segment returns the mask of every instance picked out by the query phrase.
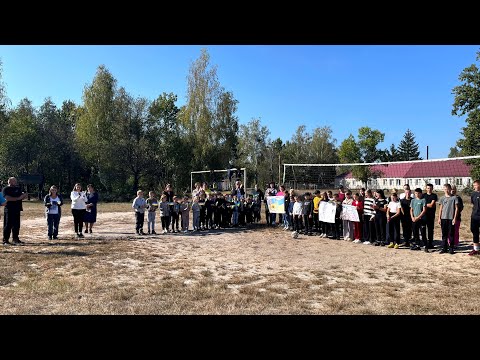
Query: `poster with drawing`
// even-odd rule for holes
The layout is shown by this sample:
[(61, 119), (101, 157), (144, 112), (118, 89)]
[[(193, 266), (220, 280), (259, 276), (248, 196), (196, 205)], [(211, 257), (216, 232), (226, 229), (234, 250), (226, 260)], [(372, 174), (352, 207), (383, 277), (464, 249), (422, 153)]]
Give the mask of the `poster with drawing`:
[(319, 221), (321, 221), (329, 223), (335, 223), (335, 219), (336, 205), (333, 203), (324, 201), (320, 201), (319, 204)]
[(281, 214), (285, 213), (285, 201), (284, 196), (266, 196), (268, 207), (270, 213), (281, 213)]
[(355, 222), (359, 222), (360, 221), (359, 219), (358, 212), (355, 206), (351, 205), (342, 204), (342, 212), (340, 217), (342, 220), (346, 220)]

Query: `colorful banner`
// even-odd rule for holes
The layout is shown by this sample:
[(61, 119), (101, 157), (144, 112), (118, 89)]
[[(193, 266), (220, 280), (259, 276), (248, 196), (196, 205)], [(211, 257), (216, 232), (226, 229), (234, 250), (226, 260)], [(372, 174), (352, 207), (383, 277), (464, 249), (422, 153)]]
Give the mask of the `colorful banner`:
[(281, 214), (285, 213), (285, 201), (284, 196), (266, 196), (268, 207), (270, 213), (281, 213)]
[(333, 203), (324, 201), (320, 201), (319, 204), (319, 221), (321, 221), (329, 223), (335, 223), (335, 221), (336, 205)]
[(342, 204), (342, 211), (340, 217), (342, 220), (346, 220), (356, 222), (360, 222), (358, 212), (356, 206)]

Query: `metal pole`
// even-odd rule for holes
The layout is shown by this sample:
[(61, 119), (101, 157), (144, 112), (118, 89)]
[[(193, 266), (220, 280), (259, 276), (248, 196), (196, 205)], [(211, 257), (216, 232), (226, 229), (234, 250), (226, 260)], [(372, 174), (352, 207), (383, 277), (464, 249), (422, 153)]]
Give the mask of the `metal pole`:
[(247, 185), (247, 181), (246, 172), (246, 168), (244, 168), (244, 187), (246, 191)]
[(279, 164), (278, 168), (279, 170), (278, 179), (279, 184), (281, 180), (281, 156), (279, 153)]
[(284, 163), (283, 168), (284, 166), (283, 173), (283, 184), (285, 184), (285, 176), (286, 166)]
[(193, 193), (193, 174), (191, 171), (191, 193)]
[(429, 157), (429, 147), (427, 144), (426, 151), (426, 158), (428, 161)]

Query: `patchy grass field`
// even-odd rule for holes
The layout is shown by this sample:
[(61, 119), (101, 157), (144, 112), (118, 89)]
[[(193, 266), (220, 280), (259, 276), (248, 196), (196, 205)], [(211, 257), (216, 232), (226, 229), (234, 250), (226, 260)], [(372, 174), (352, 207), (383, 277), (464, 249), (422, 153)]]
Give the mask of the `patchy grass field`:
[[(100, 204), (98, 220), (93, 233), (82, 240), (74, 239), (71, 211), (65, 206), (60, 226), (60, 241), (49, 241), (46, 237), (46, 223), (41, 202), (25, 202), (20, 237), (27, 245), (0, 248), (0, 313), (5, 314), (476, 314), (480, 313), (480, 285), (478, 278), (480, 259), (467, 256), (472, 235), (469, 230), (471, 206), (466, 201), (461, 228), (461, 243), (457, 254), (453, 255), (358, 245), (344, 241), (301, 236), (294, 241), (288, 232), (259, 225), (246, 229), (184, 235), (176, 234), (138, 237), (134, 235), (134, 216), (129, 203), (115, 204)], [(439, 226), (435, 238), (440, 239)], [(161, 226), (157, 217), (157, 230)]]

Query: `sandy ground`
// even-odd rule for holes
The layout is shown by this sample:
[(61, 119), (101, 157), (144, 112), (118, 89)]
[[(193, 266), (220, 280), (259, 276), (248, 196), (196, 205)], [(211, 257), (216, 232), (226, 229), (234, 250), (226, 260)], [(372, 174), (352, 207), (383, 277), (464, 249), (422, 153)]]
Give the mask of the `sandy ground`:
[[(43, 276), (50, 271), (69, 284), (70, 292), (83, 293), (87, 298), (90, 287), (99, 289), (97, 297), (104, 296), (117, 305), (96, 304), (68, 307), (65, 298), (47, 309), (36, 310), (36, 296), (42, 296), (46, 290), (40, 287), (32, 293), (24, 293), (26, 304), (22, 307), (7, 307), (8, 301), (0, 306), (0, 313), (156, 313), (357, 313), (361, 314), (418, 313), (474, 313), (480, 311), (480, 290), (477, 280), (480, 260), (466, 255), (471, 248), (469, 240), (462, 240), (456, 254), (425, 253), (402, 248), (397, 250), (348, 242), (300, 235), (298, 239), (293, 239), (289, 231), (257, 225), (241, 229), (216, 230), (198, 233), (137, 236), (134, 230), (135, 225), (133, 212), (118, 211), (99, 214), (92, 234), (85, 234), (85, 239), (79, 240), (74, 237), (72, 216), (66, 215), (61, 219), (59, 241), (51, 241), (46, 238), (46, 218), (38, 217), (22, 220), (21, 237), (27, 245), (4, 248), (0, 255), (0, 265), (7, 267), (13, 258), (8, 256), (15, 253), (23, 262), (12, 276), (13, 280), (0, 283), (0, 295), (6, 296), (24, 281), (34, 278), (39, 282), (46, 281)], [(166, 301), (164, 292), (152, 293), (151, 289), (165, 286), (166, 282), (172, 286), (172, 281), (180, 287), (173, 292), (180, 298)], [(117, 295), (107, 295), (113, 286), (128, 286), (133, 295)], [(56, 266), (35, 257), (42, 254), (55, 255)], [(449, 304), (460, 295), (465, 306)], [(74, 282), (69, 276), (81, 274), (81, 282)], [(469, 225), (468, 219), (461, 227), (465, 233)], [(56, 300), (59, 293), (46, 292)], [(463, 293), (465, 284), (469, 284), (468, 293)], [(209, 289), (210, 295), (204, 295), (205, 289)], [(31, 290), (32, 284), (22, 286)], [(196, 289), (187, 294), (185, 289)], [(438, 228), (435, 238), (440, 239)], [(161, 227), (157, 220), (157, 233)], [(125, 302), (133, 302), (126, 308)]]

